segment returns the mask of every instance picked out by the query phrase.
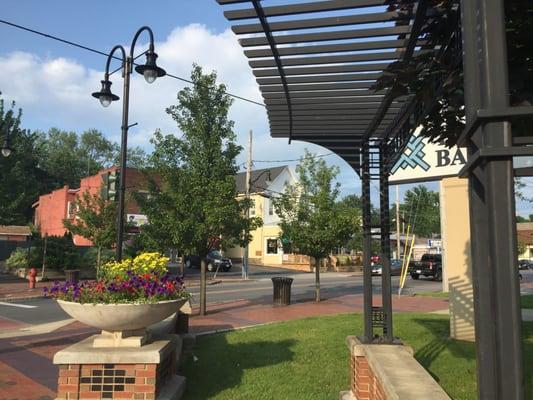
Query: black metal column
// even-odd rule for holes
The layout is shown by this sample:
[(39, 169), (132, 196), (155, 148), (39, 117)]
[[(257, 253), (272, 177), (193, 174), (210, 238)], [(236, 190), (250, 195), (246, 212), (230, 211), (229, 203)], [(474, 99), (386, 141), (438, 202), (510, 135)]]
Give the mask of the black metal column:
[(372, 277), (371, 254), (371, 208), (370, 185), (370, 159), (368, 143), (364, 143), (362, 151), (362, 167), (361, 171), (362, 189), (363, 244), (363, 263), (364, 315), (364, 335), (363, 340), (368, 343), (373, 340), (372, 313)]
[[(521, 333), (521, 317), (519, 303), (519, 284), (516, 269), (516, 236), (513, 169), (512, 158), (508, 157), (486, 158), (470, 172), (469, 183), (471, 238), (476, 336), (478, 383), (478, 398), (485, 400), (522, 400), (524, 396)], [(492, 110), (508, 107), (508, 85), (503, 0), (462, 0), (462, 15), (465, 93), (467, 124), (476, 118), (477, 111), (482, 108)], [(482, 123), (470, 139), (468, 152), (472, 155), (485, 147), (502, 148), (512, 146), (511, 126), (508, 121), (491, 121)]]
[(391, 343), (393, 339), (392, 312), (391, 282), (390, 255), (390, 223), (389, 188), (387, 161), (387, 151), (386, 144), (381, 144), (379, 154), (379, 172), (380, 206), (380, 227), (381, 249), (382, 279), (382, 299), (384, 318), (384, 325), (383, 332), (385, 341)]

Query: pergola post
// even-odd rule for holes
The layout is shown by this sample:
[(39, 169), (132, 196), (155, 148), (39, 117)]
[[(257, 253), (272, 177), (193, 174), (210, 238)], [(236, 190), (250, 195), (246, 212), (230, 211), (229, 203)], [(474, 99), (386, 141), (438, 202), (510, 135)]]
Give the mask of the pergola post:
[[(484, 158), (470, 170), (469, 183), (471, 233), (478, 382), (478, 398), (485, 400), (507, 399), (520, 400), (524, 398), (524, 389), (522, 359), (521, 322), (518, 275), (516, 269), (516, 235), (513, 162), (510, 155)], [(463, 0), (461, 4), (462, 22), (464, 78), (467, 125), (478, 117), (478, 110), (484, 109), (490, 112), (500, 111), (509, 107), (509, 96), (503, 0)], [(469, 139), (469, 156), (479, 155), (486, 148), (504, 149), (513, 146), (510, 121), (494, 119), (481, 121), (480, 126)]]
[(363, 339), (365, 343), (370, 343), (373, 339), (372, 312), (372, 277), (371, 254), (372, 248), (371, 243), (372, 239), (371, 224), (371, 207), (370, 184), (370, 156), (368, 143), (365, 142), (362, 149), (362, 163), (361, 170), (362, 192), (362, 208), (363, 230), (363, 285), (364, 295), (363, 299), (364, 305), (364, 335)]
[(393, 339), (392, 312), (391, 284), (390, 253), (390, 219), (389, 196), (389, 183), (388, 179), (389, 171), (387, 159), (387, 145), (382, 143), (379, 150), (379, 178), (380, 200), (380, 227), (382, 276), (382, 304), (384, 316), (384, 325), (383, 332), (385, 342), (392, 343)]

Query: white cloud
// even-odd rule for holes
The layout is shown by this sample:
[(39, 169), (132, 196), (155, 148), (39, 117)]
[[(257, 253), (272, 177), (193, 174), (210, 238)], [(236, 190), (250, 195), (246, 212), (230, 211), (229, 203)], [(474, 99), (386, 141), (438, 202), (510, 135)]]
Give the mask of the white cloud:
[[(90, 94), (100, 89), (100, 81), (103, 77), (104, 57), (101, 71), (86, 68), (78, 60), (63, 58), (42, 58), (30, 53), (18, 51), (0, 56), (0, 90), (6, 100), (15, 100), (24, 111), (23, 124), (33, 129), (46, 130), (53, 126), (79, 132), (91, 128), (99, 129), (110, 139), (120, 142), (122, 103), (118, 101), (105, 110)], [(174, 29), (165, 40), (155, 44), (159, 65), (175, 76), (189, 78), (192, 63), (197, 63), (207, 71), (216, 70), (220, 82), (226, 83), (228, 92), (257, 101), (262, 102), (259, 90), (249, 66), (235, 35), (229, 30), (216, 34), (201, 24), (193, 24)], [(176, 95), (187, 83), (169, 77), (158, 80), (151, 85), (147, 84), (142, 76), (134, 73), (131, 80), (129, 123), (139, 123), (129, 131), (128, 144), (149, 148), (149, 139), (157, 128), (166, 133), (178, 133), (176, 125), (164, 109), (176, 101)], [(282, 160), (299, 158), (306, 147), (318, 154), (330, 153), (326, 149), (313, 145), (295, 141), (289, 146), (286, 139), (274, 139), (270, 137), (266, 115), (263, 107), (236, 99), (229, 115), (235, 122), (235, 129), (240, 144), (246, 147), (249, 128), (254, 130), (253, 157), (258, 160)], [(334, 155), (326, 158), (328, 162), (341, 166), (341, 180), (345, 187), (344, 192), (352, 192), (359, 183), (355, 174), (343, 160)], [(113, 92), (122, 97), (122, 80), (118, 72), (111, 77)], [(147, 43), (139, 43), (137, 53), (141, 52)], [(266, 163), (256, 163), (256, 168), (266, 167)], [(245, 161), (245, 152), (239, 157), (239, 162)], [(119, 65), (114, 62), (111, 69)]]

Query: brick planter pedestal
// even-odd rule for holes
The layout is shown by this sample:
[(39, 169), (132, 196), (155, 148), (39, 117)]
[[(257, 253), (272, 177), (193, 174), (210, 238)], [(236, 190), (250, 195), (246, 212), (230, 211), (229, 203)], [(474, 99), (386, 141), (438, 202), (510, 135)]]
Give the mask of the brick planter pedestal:
[(375, 344), (362, 344), (355, 336), (349, 336), (346, 340), (350, 353), (350, 391), (340, 392), (340, 400), (452, 400), (431, 376), (414, 358), (411, 348), (399, 344), (395, 345)]
[(53, 363), (59, 365), (58, 393), (57, 400), (88, 400), (103, 399), (158, 400), (178, 400), (184, 392), (185, 378), (176, 375), (176, 356), (181, 350), (181, 339), (174, 334), (137, 348), (93, 348), (94, 337), (90, 337), (55, 354)]

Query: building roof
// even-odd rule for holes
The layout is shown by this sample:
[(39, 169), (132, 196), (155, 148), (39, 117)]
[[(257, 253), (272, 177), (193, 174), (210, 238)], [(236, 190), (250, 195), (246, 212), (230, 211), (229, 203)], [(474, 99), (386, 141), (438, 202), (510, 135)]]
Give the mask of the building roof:
[(533, 244), (533, 229), (529, 229), (531, 230), (518, 230), (517, 233), (517, 241), (525, 244)]
[[(267, 180), (274, 181), (284, 169), (289, 166), (285, 165), (283, 166), (275, 167), (256, 170), (251, 171), (251, 175), (250, 179), (252, 183), (250, 190), (250, 193), (257, 193), (264, 192), (268, 187)], [(237, 192), (240, 193), (246, 193), (246, 171), (239, 173), (235, 175)]]
[(0, 225), (0, 235), (4, 235), (23, 236), (29, 236), (31, 235), (31, 231), (29, 227), (27, 226), (19, 226), (7, 225), (9, 226)]
[(517, 223), (517, 231), (533, 231), (533, 222), (525, 222), (523, 223)]

